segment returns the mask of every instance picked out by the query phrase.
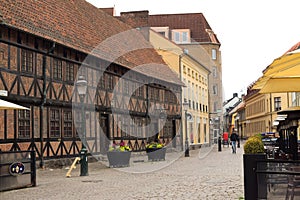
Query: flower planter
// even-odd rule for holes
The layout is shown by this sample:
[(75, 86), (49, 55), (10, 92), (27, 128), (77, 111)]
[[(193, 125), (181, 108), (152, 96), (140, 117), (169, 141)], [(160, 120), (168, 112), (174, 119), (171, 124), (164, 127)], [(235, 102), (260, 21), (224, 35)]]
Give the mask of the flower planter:
[(165, 160), (166, 150), (166, 148), (147, 148), (146, 150), (148, 157), (148, 161), (158, 161)]
[(267, 189), (266, 174), (257, 174), (256, 171), (261, 169), (265, 171), (267, 162), (261, 162), (258, 164), (259, 161), (265, 161), (267, 160), (267, 156), (263, 153), (258, 153), (260, 154), (244, 154), (243, 157), (244, 177), (244, 183), (245, 199), (251, 199), (249, 200), (256, 199), (267, 199)]
[(131, 154), (131, 151), (108, 151), (107, 154), (108, 159), (109, 163), (109, 167), (127, 167), (129, 166), (129, 162)]

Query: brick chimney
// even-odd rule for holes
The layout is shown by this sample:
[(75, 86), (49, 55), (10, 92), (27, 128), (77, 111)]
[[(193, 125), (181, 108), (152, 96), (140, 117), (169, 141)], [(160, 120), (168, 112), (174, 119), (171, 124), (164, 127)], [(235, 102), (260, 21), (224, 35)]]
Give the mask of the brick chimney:
[(115, 16), (115, 11), (114, 7), (110, 7), (108, 8), (98, 8), (101, 10), (112, 16)]
[(145, 10), (143, 11), (139, 11), (121, 12), (120, 15), (120, 20), (134, 28), (143, 27), (147, 27), (149, 26), (148, 19), (149, 15), (149, 11)]

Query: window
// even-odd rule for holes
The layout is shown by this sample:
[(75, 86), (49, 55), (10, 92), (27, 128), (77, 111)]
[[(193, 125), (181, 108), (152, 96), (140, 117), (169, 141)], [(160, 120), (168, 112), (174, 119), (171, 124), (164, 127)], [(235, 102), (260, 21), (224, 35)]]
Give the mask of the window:
[(62, 80), (62, 61), (57, 59), (54, 59), (53, 64), (53, 78), (58, 80)]
[(188, 29), (173, 29), (172, 32), (172, 41), (176, 43), (189, 43), (190, 41), (190, 30)]
[(107, 89), (112, 90), (113, 90), (113, 76), (112, 75), (108, 75), (107, 78)]
[(64, 111), (64, 137), (72, 137), (72, 112), (70, 111)]
[(50, 112), (50, 137), (60, 137), (60, 114), (58, 109), (51, 109)]
[(19, 138), (30, 138), (30, 111), (28, 110), (19, 110), (18, 113), (18, 134)]
[(188, 32), (182, 32), (182, 42), (188, 42)]
[(183, 73), (186, 73), (186, 67), (187, 66), (183, 65)]
[(67, 63), (66, 66), (66, 81), (74, 81), (74, 64), (70, 63)]
[(33, 71), (33, 52), (32, 52), (28, 50), (22, 49), (21, 52), (21, 71), (24, 72), (28, 72), (32, 73)]
[(123, 90), (124, 94), (129, 94), (129, 82), (126, 80), (121, 81), (123, 82)]
[(275, 111), (277, 111), (281, 110), (281, 97), (274, 97), (274, 107)]
[(180, 42), (180, 33), (179, 32), (175, 32), (174, 35), (175, 35), (174, 39), (175, 37), (175, 42)]
[(158, 32), (159, 34), (165, 37), (165, 32), (163, 31)]
[(99, 86), (101, 89), (105, 89), (105, 81), (106, 77), (105, 79), (105, 74), (103, 74), (99, 81)]
[(215, 77), (216, 79), (217, 75), (217, 68), (215, 67), (213, 67), (213, 77)]
[(217, 112), (218, 102), (214, 102), (213, 107), (213, 112)]
[(160, 95), (158, 94), (160, 94), (160, 90), (158, 88), (154, 88), (154, 98), (155, 100), (159, 100)]
[(217, 59), (217, 54), (216, 49), (212, 49), (212, 59), (215, 60)]
[(216, 95), (219, 93), (217, 91), (218, 89), (216, 85), (213, 85), (213, 94)]
[(139, 97), (143, 97), (144, 89), (143, 91), (143, 86), (141, 86), (137, 88), (133, 94), (134, 95)]

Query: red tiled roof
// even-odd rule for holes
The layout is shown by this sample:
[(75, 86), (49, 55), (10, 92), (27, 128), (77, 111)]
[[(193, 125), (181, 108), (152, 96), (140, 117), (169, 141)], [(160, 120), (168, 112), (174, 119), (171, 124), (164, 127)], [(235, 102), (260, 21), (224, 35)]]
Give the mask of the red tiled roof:
[(152, 27), (158, 27), (167, 26), (171, 29), (190, 29), (191, 33), (191, 38), (197, 42), (208, 42), (221, 44), (217, 38), (216, 34), (213, 33), (211, 28), (207, 21), (202, 13), (188, 13), (186, 14), (169, 14), (153, 15), (149, 15), (149, 25)]
[[(116, 35), (121, 34), (132, 29), (132, 28), (124, 23), (92, 5), (84, 0), (7, 0), (0, 3), (0, 25), (3, 24), (58, 43), (88, 54), (96, 47)], [(92, 53), (99, 58), (109, 59), (110, 55), (117, 53), (119, 55), (125, 55), (113, 61), (126, 67), (132, 69), (136, 66), (149, 63), (165, 64), (161, 57), (155, 51), (149, 43), (136, 30), (130, 32), (129, 36), (121, 36), (113, 43), (108, 43), (99, 50)], [(156, 69), (149, 71), (143, 73), (168, 82), (182, 85), (176, 74), (167, 67), (160, 67), (158, 74)], [(144, 46), (149, 48), (129, 52), (131, 46)]]

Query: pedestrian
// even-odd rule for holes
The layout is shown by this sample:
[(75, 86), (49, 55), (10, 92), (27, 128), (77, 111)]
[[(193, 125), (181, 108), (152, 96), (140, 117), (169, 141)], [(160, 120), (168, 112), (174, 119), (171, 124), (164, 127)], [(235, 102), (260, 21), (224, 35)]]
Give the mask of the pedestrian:
[(232, 146), (232, 153), (236, 154), (236, 143), (238, 139), (238, 135), (235, 133), (237, 132), (233, 132), (230, 137), (230, 141)]

